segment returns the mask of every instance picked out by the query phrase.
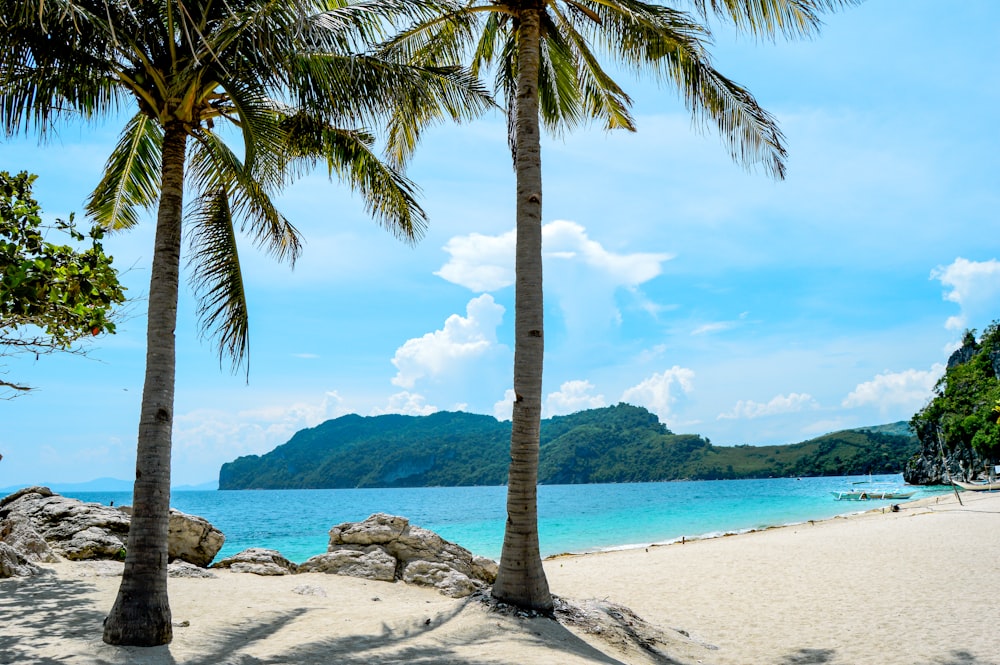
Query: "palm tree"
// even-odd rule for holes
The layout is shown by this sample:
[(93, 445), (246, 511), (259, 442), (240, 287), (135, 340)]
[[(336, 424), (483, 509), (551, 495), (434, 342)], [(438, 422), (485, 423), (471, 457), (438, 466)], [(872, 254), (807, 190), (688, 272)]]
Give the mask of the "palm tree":
[[(191, 259), (203, 331), (217, 338), (221, 358), (231, 356), (235, 370), (248, 358), (248, 318), (236, 242), (237, 225), (276, 258), (293, 262), (301, 249), (299, 231), (273, 206), (273, 195), (319, 161), (363, 196), (370, 214), (398, 236), (413, 241), (426, 222), (410, 181), (373, 153), (374, 138), (365, 128), (399, 108), (389, 133), (409, 141), (393, 153), (404, 157), (423, 124), (441, 117), (465, 118), (486, 108), (490, 97), (458, 67), (422, 69), (394, 64), (364, 51), (396, 15), (418, 21), (436, 6), (422, 0), (105, 0), (0, 0), (0, 118), (7, 135), (36, 130), (43, 138), (67, 114), (87, 120), (113, 116), (133, 101), (138, 110), (127, 122), (101, 181), (88, 201), (88, 212), (109, 229), (128, 229), (138, 222), (140, 210), (156, 208), (156, 233), (148, 303), (147, 358), (138, 437), (133, 513), (122, 584), (104, 629), (106, 643), (147, 646), (167, 643), (173, 638), (166, 576), (171, 442), (175, 378), (175, 337), (182, 227), (191, 232)], [(225, 127), (242, 140), (239, 152), (227, 145)], [(193, 196), (184, 217), (185, 184)]]
[(514, 398), (506, 525), (499, 571), (492, 593), (496, 599), (545, 613), (554, 607), (540, 559), (537, 525), (537, 477), (544, 341), (541, 237), (542, 195), (540, 128), (556, 131), (596, 117), (608, 128), (635, 130), (627, 94), (602, 67), (594, 46), (627, 68), (650, 72), (660, 80), (672, 83), (700, 125), (715, 124), (733, 158), (747, 165), (760, 164), (773, 178), (784, 178), (785, 154), (782, 135), (773, 117), (761, 108), (749, 92), (714, 69), (707, 50), (711, 34), (704, 23), (712, 13), (757, 36), (809, 36), (819, 28), (818, 12), (853, 3), (859, 0), (689, 0), (698, 16), (664, 6), (679, 3), (643, 2), (636, 0), (456, 0), (450, 10), (408, 27), (386, 46), (392, 57), (423, 64), (468, 62), (476, 75), (493, 68), (496, 91), (504, 97), (508, 110), (508, 132), (516, 175), (516, 238)]

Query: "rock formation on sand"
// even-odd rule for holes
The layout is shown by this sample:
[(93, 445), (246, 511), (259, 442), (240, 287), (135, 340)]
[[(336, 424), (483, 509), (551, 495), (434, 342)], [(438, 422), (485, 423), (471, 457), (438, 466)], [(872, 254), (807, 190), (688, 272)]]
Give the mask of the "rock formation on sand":
[(453, 597), (467, 596), (494, 581), (497, 573), (497, 564), (491, 560), (474, 555), (466, 549), (443, 539), (434, 532), (410, 524), (406, 518), (378, 513), (361, 522), (339, 524), (331, 529), (328, 552), (311, 558), (299, 567), (300, 572), (326, 572), (380, 580), (401, 580), (408, 583), (434, 587), (446, 595)]
[(290, 562), (274, 550), (251, 548), (216, 563), (212, 567), (229, 568), (233, 571), (269, 575), (280, 575), (300, 573), (328, 573), (389, 582), (400, 580), (406, 583), (433, 587), (449, 597), (465, 597), (494, 582), (497, 572), (497, 564), (491, 560), (478, 556), (428, 530), (410, 525), (406, 518), (376, 513), (362, 522), (344, 523), (331, 528), (328, 552), (312, 557), (300, 565)]
[[(129, 511), (60, 496), (45, 487), (27, 487), (0, 500), (0, 541), (28, 562), (49, 563), (57, 561), (60, 557), (72, 560), (105, 559), (121, 559), (124, 555), (130, 521)], [(204, 519), (171, 510), (168, 550), (170, 559), (186, 561), (197, 566), (207, 566), (225, 542), (223, 534)]]

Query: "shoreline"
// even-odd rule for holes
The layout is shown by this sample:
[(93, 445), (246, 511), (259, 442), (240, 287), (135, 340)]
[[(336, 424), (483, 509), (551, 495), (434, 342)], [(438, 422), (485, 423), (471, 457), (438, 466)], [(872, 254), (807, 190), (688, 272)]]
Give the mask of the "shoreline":
[(450, 599), (426, 588), (321, 574), (263, 577), (213, 569), (214, 579), (170, 578), (168, 589), (176, 628), (173, 644), (147, 649), (112, 647), (101, 642), (101, 622), (116, 596), (120, 573), (109, 562), (53, 564), (42, 577), (0, 580), (0, 663), (58, 662), (69, 665), (182, 665), (262, 663), (308, 665), (380, 663), (627, 665), (722, 665), (811, 663), (829, 665), (995, 665), (998, 661), (991, 628), (1000, 624), (1000, 606), (980, 599), (1000, 586), (1000, 494), (963, 493), (964, 508), (949, 494), (903, 503), (898, 513), (878, 508), (851, 515), (672, 545), (555, 557), (544, 562), (551, 590), (568, 609), (556, 613), (560, 621), (492, 611), (476, 599)]

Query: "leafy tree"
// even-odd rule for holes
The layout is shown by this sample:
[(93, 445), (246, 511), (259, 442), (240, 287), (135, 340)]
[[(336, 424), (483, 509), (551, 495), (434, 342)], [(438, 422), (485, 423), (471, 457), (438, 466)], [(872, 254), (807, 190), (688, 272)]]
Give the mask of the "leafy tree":
[[(965, 466), (964, 474), (977, 473), (983, 463), (990, 463), (1000, 459), (1000, 427), (997, 422), (1000, 417), (1000, 323), (995, 322), (987, 327), (977, 342), (974, 329), (964, 332), (962, 346), (952, 355), (945, 373), (936, 384), (932, 400), (912, 418), (911, 423), (922, 444), (921, 457), (928, 460), (946, 459)], [(956, 471), (954, 475), (959, 476), (963, 471)]]
[[(248, 358), (248, 317), (236, 241), (238, 228), (278, 260), (295, 261), (301, 246), (299, 231), (275, 208), (272, 198), (296, 177), (319, 162), (362, 195), (370, 214), (398, 236), (410, 240), (420, 236), (425, 220), (410, 181), (373, 153), (374, 137), (367, 128), (400, 106), (409, 112), (395, 116), (391, 133), (415, 140), (421, 124), (446, 115), (458, 119), (482, 110), (490, 101), (466, 74), (454, 67), (427, 69), (399, 66), (363, 51), (399, 12), (414, 20), (426, 15), (429, 3), (418, 0), (280, 0), (0, 0), (0, 121), (8, 134), (34, 130), (44, 137), (66, 115), (91, 120), (113, 116), (126, 107), (134, 108), (87, 208), (108, 229), (126, 229), (138, 224), (141, 209), (156, 209), (156, 232), (148, 302), (147, 359), (139, 427), (133, 513), (122, 585), (103, 630), (106, 643), (148, 646), (168, 643), (172, 635), (166, 576), (171, 444), (175, 377), (175, 338), (182, 228), (191, 236), (191, 260), (203, 331), (217, 339), (221, 357), (232, 357), (234, 369)], [(185, 216), (185, 185), (191, 196)], [(231, 147), (226, 139), (234, 135), (240, 144)]]
[[(540, 127), (554, 131), (573, 127), (591, 118), (601, 121), (607, 129), (636, 129), (629, 111), (631, 100), (602, 66), (598, 53), (604, 53), (625, 67), (673, 84), (699, 124), (714, 123), (735, 159), (748, 164), (761, 164), (770, 175), (783, 178), (785, 153), (782, 136), (774, 120), (745, 89), (713, 69), (708, 52), (709, 29), (693, 15), (670, 7), (671, 3), (630, 0), (463, 0), (454, 2), (451, 10), (408, 28), (392, 42), (389, 49), (412, 62), (438, 64), (468, 61), (476, 74), (493, 70), (496, 90), (504, 97), (508, 110), (508, 131), (516, 176), (516, 237), (514, 401), (506, 528), (498, 578), (492, 590), (495, 598), (527, 608), (550, 612), (553, 606), (539, 555), (536, 508), (544, 342), (541, 236), (542, 194)], [(819, 10), (850, 4), (857, 0), (690, 0), (702, 20), (714, 13), (757, 37), (811, 35), (817, 31)]]
[[(56, 244), (46, 240), (40, 214), (42, 209), (32, 195), (32, 186), (37, 176), (22, 172), (14, 176), (5, 171), (0, 171), (0, 356), (26, 353), (38, 355), (61, 351), (75, 351), (74, 345), (82, 339), (116, 331), (111, 316), (114, 306), (124, 302), (124, 290), (112, 265), (112, 258), (105, 253), (100, 241), (104, 230), (96, 226), (89, 231), (90, 247), (81, 251), (73, 246)], [(54, 229), (81, 243), (88, 237), (77, 230), (71, 214), (69, 221), (55, 220)], [(0, 386), (10, 398), (31, 388), (25, 385), (0, 379)]]

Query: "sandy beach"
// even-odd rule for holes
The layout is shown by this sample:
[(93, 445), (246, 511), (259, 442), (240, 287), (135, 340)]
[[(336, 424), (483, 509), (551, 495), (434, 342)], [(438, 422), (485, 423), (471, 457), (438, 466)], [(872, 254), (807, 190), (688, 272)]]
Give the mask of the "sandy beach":
[(0, 664), (301, 665), (373, 663), (551, 664), (663, 664), (1000, 665), (1000, 601), (1000, 494), (963, 494), (961, 507), (952, 494), (903, 505), (899, 512), (884, 511), (683, 544), (555, 558), (545, 562), (551, 588), (560, 599), (559, 621), (494, 611), (476, 599), (453, 600), (429, 589), (322, 574), (262, 577), (219, 570), (215, 579), (170, 579), (169, 591), (176, 633), (172, 645), (148, 649), (111, 647), (101, 642), (101, 622), (116, 595), (120, 565), (107, 562), (49, 564), (43, 576), (0, 581)]

